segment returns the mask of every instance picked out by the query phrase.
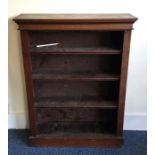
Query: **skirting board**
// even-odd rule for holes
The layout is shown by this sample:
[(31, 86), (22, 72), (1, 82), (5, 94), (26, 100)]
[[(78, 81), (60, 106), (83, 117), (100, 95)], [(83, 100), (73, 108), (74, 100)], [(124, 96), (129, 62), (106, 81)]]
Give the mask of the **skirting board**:
[[(125, 115), (124, 126), (124, 130), (147, 130), (147, 118), (146, 114), (127, 114)], [(25, 114), (9, 114), (8, 117), (8, 128), (11, 129), (24, 129), (28, 128), (28, 120)]]
[(147, 130), (147, 115), (145, 114), (126, 114), (124, 120), (124, 130)]

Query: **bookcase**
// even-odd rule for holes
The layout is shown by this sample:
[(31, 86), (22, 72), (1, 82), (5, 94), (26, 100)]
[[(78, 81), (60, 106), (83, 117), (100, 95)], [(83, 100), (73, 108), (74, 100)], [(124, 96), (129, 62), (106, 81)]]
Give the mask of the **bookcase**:
[(119, 146), (123, 143), (123, 135), (122, 137), (123, 126), (126, 84), (131, 31), (133, 27), (133, 23), (138, 19), (130, 14), (21, 14), (13, 19), (19, 26), (21, 37), (24, 70), (28, 104), (30, 131), (30, 144), (37, 146), (98, 146), (102, 147)]

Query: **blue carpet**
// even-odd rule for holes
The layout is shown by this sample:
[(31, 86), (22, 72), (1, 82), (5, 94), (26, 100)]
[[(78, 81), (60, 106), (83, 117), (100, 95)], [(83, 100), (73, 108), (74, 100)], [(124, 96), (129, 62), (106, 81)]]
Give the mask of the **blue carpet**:
[(145, 131), (124, 131), (124, 145), (120, 148), (115, 148), (111, 149), (105, 148), (87, 148), (89, 147), (81, 148), (66, 148), (68, 147), (61, 148), (51, 147), (47, 148), (39, 147), (33, 147), (28, 145), (28, 131), (26, 130), (9, 130), (9, 139), (8, 143), (9, 155), (146, 155), (147, 153), (147, 139), (147, 135)]

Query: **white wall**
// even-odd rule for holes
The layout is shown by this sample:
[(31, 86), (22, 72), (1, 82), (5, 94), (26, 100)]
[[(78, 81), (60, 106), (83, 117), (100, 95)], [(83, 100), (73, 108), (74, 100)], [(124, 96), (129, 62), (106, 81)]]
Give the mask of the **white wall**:
[(17, 30), (17, 26), (12, 20), (12, 18), (21, 13), (130, 13), (138, 17), (139, 19), (134, 26), (135, 29), (132, 34), (131, 47), (129, 63), (128, 81), (126, 98), (125, 121), (124, 129), (141, 130), (146, 129), (146, 70), (146, 29), (145, 12), (143, 7), (145, 7), (145, 1), (137, 1), (137, 5), (135, 0), (70, 0), (13, 0), (9, 0), (9, 128), (24, 128), (28, 126), (27, 116), (26, 95), (23, 70), (21, 50), (19, 33)]

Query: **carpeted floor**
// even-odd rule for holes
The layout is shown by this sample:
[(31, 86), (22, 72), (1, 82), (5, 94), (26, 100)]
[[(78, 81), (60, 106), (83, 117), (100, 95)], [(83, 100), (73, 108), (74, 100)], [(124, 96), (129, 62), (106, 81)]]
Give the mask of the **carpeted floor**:
[(68, 147), (62, 148), (58, 148), (52, 147), (48, 148), (34, 147), (30, 147), (28, 144), (28, 131), (26, 130), (9, 130), (9, 141), (8, 145), (9, 151), (9, 155), (146, 155), (147, 150), (146, 146), (147, 140), (147, 135), (145, 131), (124, 131), (124, 135), (125, 141), (124, 145), (120, 148), (109, 149), (105, 148), (66, 148)]

